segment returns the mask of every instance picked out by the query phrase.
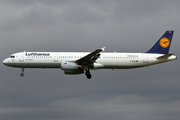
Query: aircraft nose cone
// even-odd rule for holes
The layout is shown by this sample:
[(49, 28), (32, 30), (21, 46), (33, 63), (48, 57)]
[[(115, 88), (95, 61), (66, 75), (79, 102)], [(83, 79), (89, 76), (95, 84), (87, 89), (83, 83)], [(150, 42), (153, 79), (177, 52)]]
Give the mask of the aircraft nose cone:
[(9, 63), (8, 60), (9, 59), (5, 59), (3, 62), (4, 65), (7, 65)]

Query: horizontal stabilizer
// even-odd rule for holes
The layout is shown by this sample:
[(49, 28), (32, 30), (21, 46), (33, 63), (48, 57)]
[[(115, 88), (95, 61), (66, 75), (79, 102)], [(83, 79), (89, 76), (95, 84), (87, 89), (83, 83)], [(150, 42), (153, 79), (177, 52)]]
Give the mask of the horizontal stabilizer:
[(166, 59), (173, 55), (175, 53), (168, 53), (170, 54), (166, 54), (159, 57), (156, 59)]

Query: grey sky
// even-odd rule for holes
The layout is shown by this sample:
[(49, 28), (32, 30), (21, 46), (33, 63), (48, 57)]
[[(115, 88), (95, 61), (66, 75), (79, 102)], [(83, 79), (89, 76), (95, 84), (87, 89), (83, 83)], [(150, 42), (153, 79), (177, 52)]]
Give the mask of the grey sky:
[[(88, 81), (84, 75), (66, 76), (61, 69), (25, 69), (25, 75), (22, 79), (19, 75), (22, 70), (14, 68), (9, 68), (0, 63), (0, 74), (1, 78), (0, 83), (0, 119), (4, 120), (88, 120), (96, 119), (113, 120), (175, 120), (180, 119), (180, 101), (179, 60), (177, 60), (149, 67), (127, 70), (102, 70), (92, 71), (93, 78)], [(170, 52), (174, 52), (177, 57), (180, 56), (179, 47), (180, 42), (179, 38), (180, 29), (179, 25), (180, 17), (180, 0), (161, 0), (155, 1), (133, 0), (48, 0), (0, 0), (0, 53), (1, 55), (0, 60), (2, 61), (13, 53), (23, 51), (83, 51), (88, 52), (106, 46), (105, 52), (145, 52), (149, 50), (162, 35), (167, 30), (175, 30)]]

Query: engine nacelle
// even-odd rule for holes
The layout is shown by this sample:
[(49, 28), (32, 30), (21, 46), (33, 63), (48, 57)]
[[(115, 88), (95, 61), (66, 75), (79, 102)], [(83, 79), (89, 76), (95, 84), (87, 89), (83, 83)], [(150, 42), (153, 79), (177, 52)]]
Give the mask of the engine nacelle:
[(61, 69), (64, 70), (78, 70), (79, 69), (79, 65), (73, 62), (68, 62), (64, 61), (62, 62), (61, 63)]
[(74, 62), (68, 62), (65, 61), (61, 62), (61, 69), (64, 70), (64, 74), (73, 75), (79, 74), (83, 74), (84, 72), (84, 70), (80, 68), (80, 66)]
[(80, 70), (64, 70), (64, 74), (72, 75), (83, 74), (84, 72), (84, 70), (82, 69), (78, 69)]

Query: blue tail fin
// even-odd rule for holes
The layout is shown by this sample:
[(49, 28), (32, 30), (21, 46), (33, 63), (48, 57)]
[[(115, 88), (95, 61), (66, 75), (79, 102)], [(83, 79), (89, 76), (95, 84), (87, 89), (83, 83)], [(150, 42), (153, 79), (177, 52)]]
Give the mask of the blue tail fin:
[(147, 53), (153, 53), (164, 54), (168, 54), (169, 52), (169, 47), (170, 49), (171, 42), (173, 35), (174, 31), (166, 31), (164, 34), (157, 42)]

